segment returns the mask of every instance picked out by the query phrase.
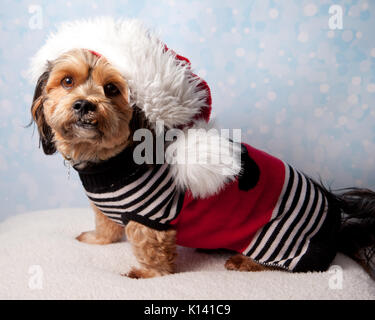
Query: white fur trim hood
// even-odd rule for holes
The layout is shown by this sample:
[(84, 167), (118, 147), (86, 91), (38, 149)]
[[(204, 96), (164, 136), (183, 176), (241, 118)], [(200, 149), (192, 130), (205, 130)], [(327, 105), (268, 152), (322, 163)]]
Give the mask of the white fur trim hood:
[(129, 84), (131, 103), (137, 105), (145, 114), (152, 126), (158, 122), (163, 121), (166, 128), (170, 128), (185, 125), (192, 122), (203, 109), (209, 107), (206, 102), (208, 92), (202, 89), (202, 79), (193, 74), (190, 68), (190, 64), (176, 58), (177, 54), (167, 48), (156, 35), (149, 30), (139, 20), (115, 20), (109, 17), (102, 17), (93, 19), (61, 23), (56, 33), (51, 33), (42, 47), (31, 60), (31, 64), (29, 72), (32, 80), (35, 84), (39, 77), (46, 69), (48, 61), (52, 61), (69, 50), (80, 48), (92, 50), (103, 56), (120, 71)]
[[(150, 123), (159, 133), (161, 128), (156, 127), (156, 123), (163, 123), (166, 129), (188, 126), (192, 128), (210, 129), (203, 119), (208, 120), (211, 106), (211, 98), (209, 89), (206, 83), (192, 72), (189, 62), (165, 46), (154, 33), (150, 32), (139, 20), (115, 20), (109, 17), (103, 17), (88, 20), (80, 20), (61, 24), (55, 33), (51, 33), (43, 47), (32, 57), (29, 72), (32, 81), (36, 83), (37, 79), (45, 72), (48, 62), (54, 60), (64, 53), (70, 50), (80, 48), (91, 50), (96, 52), (103, 56), (119, 70), (128, 82), (130, 93), (130, 102), (142, 110)], [(241, 168), (240, 148), (231, 144), (228, 139), (221, 137), (218, 131), (211, 131), (206, 135), (210, 138), (205, 140), (199, 132), (188, 134), (188, 128), (178, 135), (176, 141), (169, 145), (166, 151), (166, 160), (171, 163), (171, 169), (181, 189), (189, 189), (194, 197), (204, 198), (219, 192), (227, 182), (234, 180)], [(192, 152), (200, 158), (215, 159), (214, 163), (189, 163), (184, 156)], [(233, 146), (228, 149), (228, 143)], [(175, 161), (170, 160), (174, 157)]]
[(194, 198), (205, 198), (218, 193), (223, 189), (226, 184), (234, 180), (241, 171), (241, 144), (234, 142), (224, 135), (217, 129), (212, 126), (212, 122), (208, 124), (202, 120), (196, 122), (194, 128), (187, 128), (176, 135), (176, 140), (166, 148), (165, 157), (166, 161), (171, 164), (171, 170), (176, 179), (177, 185), (181, 190), (189, 190)]

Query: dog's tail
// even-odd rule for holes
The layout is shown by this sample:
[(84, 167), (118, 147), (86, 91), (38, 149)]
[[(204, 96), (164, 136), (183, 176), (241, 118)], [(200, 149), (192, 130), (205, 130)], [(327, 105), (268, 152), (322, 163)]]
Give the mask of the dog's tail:
[(342, 193), (333, 194), (342, 211), (342, 221), (338, 239), (338, 251), (342, 252), (358, 262), (369, 274), (375, 281), (375, 192), (368, 189), (352, 188), (342, 189)]

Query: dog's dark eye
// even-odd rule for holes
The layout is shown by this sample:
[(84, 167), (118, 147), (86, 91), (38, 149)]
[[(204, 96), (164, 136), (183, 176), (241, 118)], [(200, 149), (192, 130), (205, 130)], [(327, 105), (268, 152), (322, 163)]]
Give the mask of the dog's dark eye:
[(104, 85), (104, 91), (106, 96), (108, 97), (112, 97), (117, 96), (120, 92), (118, 88), (112, 83), (111, 83)]
[(73, 78), (68, 76), (63, 79), (62, 78), (61, 85), (66, 89), (71, 89), (73, 87), (74, 83)]

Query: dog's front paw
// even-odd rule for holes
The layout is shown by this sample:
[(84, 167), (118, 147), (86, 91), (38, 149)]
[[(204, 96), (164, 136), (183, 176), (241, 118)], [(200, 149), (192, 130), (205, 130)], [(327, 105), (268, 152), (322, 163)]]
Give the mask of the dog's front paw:
[(88, 232), (83, 232), (78, 236), (76, 238), (78, 241), (90, 244), (99, 244), (101, 245), (113, 243), (108, 239), (104, 238), (97, 235), (96, 231), (86, 231)]
[(150, 278), (161, 276), (168, 274), (170, 273), (164, 273), (156, 270), (150, 269), (143, 269), (137, 268), (133, 268), (126, 274), (122, 274), (122, 276), (125, 276), (133, 279)]

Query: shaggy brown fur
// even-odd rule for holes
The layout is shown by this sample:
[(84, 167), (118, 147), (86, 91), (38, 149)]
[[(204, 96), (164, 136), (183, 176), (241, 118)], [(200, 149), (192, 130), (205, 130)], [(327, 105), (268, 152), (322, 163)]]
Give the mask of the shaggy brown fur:
[[(136, 107), (130, 108), (127, 82), (117, 70), (103, 57), (99, 57), (86, 50), (81, 49), (67, 52), (54, 61), (50, 62), (45, 72), (40, 77), (36, 87), (31, 112), (34, 120), (37, 125), (40, 137), (40, 141), (46, 154), (51, 154), (57, 151), (74, 164), (83, 165), (87, 162), (97, 162), (111, 158), (126, 148), (133, 146), (132, 133), (135, 129), (148, 127), (147, 123)], [(131, 220), (126, 226), (125, 231), (127, 237), (133, 246), (134, 253), (137, 258), (141, 268), (133, 268), (126, 275), (132, 278), (147, 278), (175, 273), (176, 243), (176, 234), (175, 230), (161, 231), (152, 229)], [(92, 206), (96, 215), (96, 230), (82, 233), (76, 238), (80, 241), (91, 244), (107, 244), (120, 241), (124, 234), (124, 228), (111, 221), (94, 205)], [(226, 268), (230, 270), (255, 271), (268, 269), (255, 263), (241, 255), (236, 255), (227, 261)], [(85, 100), (91, 103), (94, 107), (82, 116), (76, 113), (73, 106), (79, 100)], [(112, 95), (106, 94), (105, 87), (109, 84), (114, 85), (118, 90), (118, 94)]]
[[(43, 74), (34, 95), (34, 101), (31, 111), (38, 128), (43, 146), (47, 146), (51, 153), (57, 149), (64, 157), (75, 162), (88, 161), (96, 162), (110, 158), (119, 153), (128, 145), (130, 133), (129, 124), (132, 117), (132, 109), (128, 103), (128, 89), (126, 81), (118, 71), (110, 65), (105, 58), (99, 58), (86, 50), (74, 50), (64, 54), (56, 60), (50, 63), (47, 73)], [(71, 106), (78, 100), (86, 100), (94, 104), (96, 109), (87, 113), (80, 119)], [(114, 84), (119, 89), (119, 94), (112, 97), (106, 96), (103, 87), (109, 83)], [(68, 77), (72, 79), (73, 85), (68, 88), (63, 86), (63, 80)], [(81, 120), (92, 125), (91, 129), (80, 125)]]
[(95, 213), (95, 221), (96, 229), (93, 231), (89, 231), (81, 233), (76, 239), (83, 242), (90, 244), (102, 244), (100, 245), (108, 244), (120, 241), (124, 235), (124, 228), (109, 219), (92, 203), (92, 207)]
[(127, 275), (132, 278), (147, 278), (169, 274), (175, 272), (176, 243), (176, 233), (174, 230), (160, 231), (155, 230), (133, 221), (131, 221), (126, 225), (125, 232), (128, 240), (132, 243), (135, 256), (142, 267), (141, 269), (133, 268)]
[(225, 264), (226, 269), (230, 270), (241, 271), (251, 271), (255, 272), (257, 271), (276, 270), (280, 270), (280, 268), (265, 266), (258, 263), (257, 263), (248, 257), (245, 256), (241, 254), (236, 254), (227, 260)]

